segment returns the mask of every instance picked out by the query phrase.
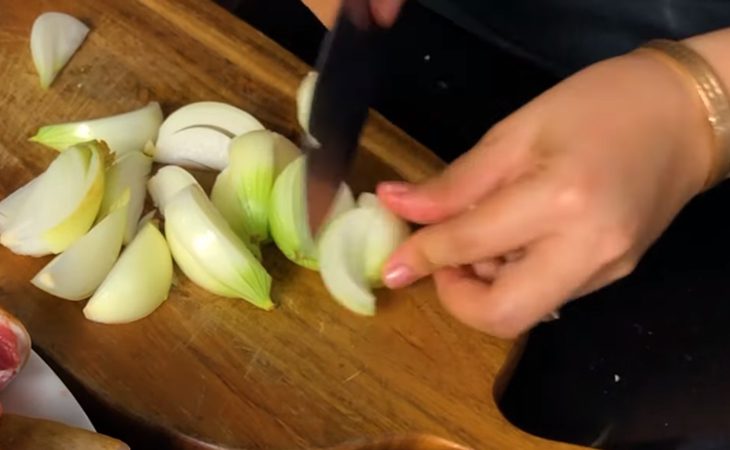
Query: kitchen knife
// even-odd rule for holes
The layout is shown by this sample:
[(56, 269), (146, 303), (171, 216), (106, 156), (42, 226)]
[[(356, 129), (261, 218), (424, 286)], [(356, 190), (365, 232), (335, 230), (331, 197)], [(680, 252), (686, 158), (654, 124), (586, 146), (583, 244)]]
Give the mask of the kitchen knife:
[(343, 0), (338, 18), (333, 28), (324, 39), (315, 68), (318, 73), (311, 106), (309, 124), (309, 135), (304, 140), (303, 147), (307, 154), (306, 193), (309, 226), (313, 236), (315, 236), (333, 201), (341, 183), (348, 174), (357, 150), (359, 138), (378, 84), (380, 46), (383, 39), (384, 29), (377, 25), (372, 18), (369, 0)]

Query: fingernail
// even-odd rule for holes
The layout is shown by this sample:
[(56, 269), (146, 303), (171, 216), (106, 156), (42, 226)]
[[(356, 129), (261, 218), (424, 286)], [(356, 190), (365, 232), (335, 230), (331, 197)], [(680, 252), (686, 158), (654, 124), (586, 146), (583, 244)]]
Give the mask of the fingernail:
[(402, 195), (408, 193), (412, 188), (412, 184), (405, 182), (385, 182), (380, 185), (381, 191), (386, 194), (391, 195)]
[(398, 264), (385, 270), (383, 281), (388, 288), (395, 289), (407, 286), (415, 280), (415, 274), (411, 268), (402, 264)]

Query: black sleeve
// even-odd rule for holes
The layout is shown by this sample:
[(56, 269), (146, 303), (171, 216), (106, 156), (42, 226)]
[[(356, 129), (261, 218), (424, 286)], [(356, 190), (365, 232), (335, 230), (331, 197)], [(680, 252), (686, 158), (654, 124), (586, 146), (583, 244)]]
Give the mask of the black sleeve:
[(593, 62), (624, 53), (653, 38), (668, 38), (679, 39), (717, 29), (730, 26), (730, 0), (501, 0), (419, 0), (422, 4), (493, 44), (538, 64), (559, 76), (565, 76)]

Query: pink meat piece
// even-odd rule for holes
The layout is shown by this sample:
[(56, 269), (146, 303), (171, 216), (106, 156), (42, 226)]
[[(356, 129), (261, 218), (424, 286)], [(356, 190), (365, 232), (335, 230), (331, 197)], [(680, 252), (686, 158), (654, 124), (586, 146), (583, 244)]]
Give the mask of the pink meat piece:
[(31, 339), (26, 329), (19, 320), (4, 310), (0, 309), (0, 390), (4, 389), (18, 374), (25, 364), (29, 356), (31, 347)]

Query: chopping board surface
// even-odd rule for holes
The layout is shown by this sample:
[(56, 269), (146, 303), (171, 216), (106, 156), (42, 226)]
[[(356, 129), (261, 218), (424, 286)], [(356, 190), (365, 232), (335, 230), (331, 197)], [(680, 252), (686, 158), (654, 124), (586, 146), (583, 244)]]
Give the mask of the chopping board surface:
[[(379, 291), (379, 312), (375, 318), (359, 318), (342, 309), (328, 296), (317, 274), (289, 263), (271, 246), (264, 251), (265, 264), (274, 278), (272, 297), (279, 307), (273, 312), (260, 311), (241, 300), (221, 298), (202, 291), (180, 274), (168, 301), (150, 317), (132, 324), (111, 326), (87, 322), (81, 313), (84, 302), (68, 302), (50, 297), (30, 285), (29, 280), (49, 260), (17, 256), (0, 248), (0, 303), (26, 323), (39, 350), (98, 401), (127, 420), (162, 430), (178, 448), (322, 448), (354, 440), (375, 440), (389, 435), (426, 433), (480, 449), (571, 448), (530, 436), (511, 426), (497, 411), (492, 394), (494, 382), (509, 354), (512, 345), (475, 332), (454, 321), (440, 307), (430, 282), (397, 292)], [(225, 101), (250, 111), (268, 127), (297, 141), (294, 94), (307, 66), (211, 2), (191, 0), (0, 1), (0, 78), (2, 134), (0, 138), (0, 197), (4, 197), (44, 169), (56, 153), (27, 140), (40, 125), (107, 115), (134, 109), (150, 101), (160, 101), (166, 114), (187, 103), (203, 100)], [(443, 164), (431, 153), (374, 113), (362, 141), (363, 150), (350, 183), (355, 191), (372, 190), (378, 180), (401, 178), (417, 181), (437, 172)], [(30, 57), (28, 39), (32, 22), (39, 13), (52, 10), (67, 12), (87, 22), (93, 31), (49, 91), (41, 91)]]

